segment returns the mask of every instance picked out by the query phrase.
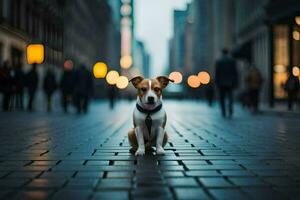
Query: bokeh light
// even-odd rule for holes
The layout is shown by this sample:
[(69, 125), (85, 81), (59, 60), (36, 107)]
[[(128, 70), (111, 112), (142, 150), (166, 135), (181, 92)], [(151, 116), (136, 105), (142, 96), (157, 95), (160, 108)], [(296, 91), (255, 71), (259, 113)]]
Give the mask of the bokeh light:
[(29, 44), (27, 47), (27, 63), (30, 64), (42, 64), (44, 61), (44, 45), (40, 44)]
[(121, 57), (120, 62), (121, 67), (125, 69), (127, 69), (131, 67), (132, 63), (132, 57), (128, 55), (126, 56)]
[(293, 39), (297, 41), (299, 41), (300, 39), (300, 33), (297, 31), (293, 31)]
[(173, 80), (174, 82), (174, 83), (178, 84), (182, 82), (182, 74), (180, 72), (174, 71), (173, 73), (172, 71), (169, 75), (169, 79)]
[(300, 71), (299, 67), (295, 66), (292, 68), (292, 74), (295, 76), (299, 76), (300, 75)]
[(299, 26), (300, 24), (300, 16), (296, 16), (298, 17), (295, 17), (295, 21)]
[(93, 73), (95, 78), (104, 78), (106, 76), (107, 72), (107, 65), (105, 63), (101, 62), (98, 62), (94, 65), (93, 69)]
[(194, 88), (198, 88), (201, 84), (199, 79), (198, 76), (194, 75), (190, 75), (188, 78), (187, 82), (190, 87)]
[(106, 80), (109, 85), (115, 85), (119, 77), (119, 73), (117, 71), (111, 70), (113, 71), (109, 71), (106, 76)]
[(70, 71), (73, 69), (74, 65), (73, 61), (69, 59), (70, 60), (65, 60), (64, 64), (64, 68), (65, 70)]
[(125, 89), (128, 85), (129, 82), (127, 77), (123, 76), (119, 76), (119, 78), (117, 80), (116, 84), (117, 88), (121, 89)]
[(198, 75), (199, 80), (201, 84), (208, 84), (210, 81), (210, 76), (208, 72), (202, 71), (203, 72), (199, 72)]

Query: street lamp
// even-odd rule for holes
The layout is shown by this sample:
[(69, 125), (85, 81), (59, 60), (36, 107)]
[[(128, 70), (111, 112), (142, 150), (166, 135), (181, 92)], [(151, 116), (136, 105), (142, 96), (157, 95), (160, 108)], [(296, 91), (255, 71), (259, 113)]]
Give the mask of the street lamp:
[(201, 84), (208, 84), (210, 81), (210, 76), (208, 72), (202, 71), (203, 72), (199, 72), (198, 75), (199, 80)]
[(199, 79), (197, 75), (190, 75), (188, 78), (187, 82), (190, 87), (193, 88), (198, 88), (201, 84)]
[(106, 76), (107, 72), (107, 65), (105, 63), (101, 62), (97, 62), (97, 64), (96, 62), (93, 68), (93, 73), (95, 78), (104, 78)]
[(27, 63), (31, 65), (32, 64), (42, 64), (44, 61), (44, 45), (42, 44), (29, 44), (27, 47), (27, 52), (26, 50), (27, 56)]
[(117, 71), (111, 70), (113, 71), (109, 71), (106, 76), (106, 80), (109, 85), (115, 85), (119, 77), (119, 73)]
[(129, 82), (127, 77), (123, 76), (119, 76), (116, 83), (117, 88), (121, 89), (125, 89), (127, 87)]
[(182, 82), (182, 74), (180, 72), (174, 71), (173, 73), (172, 71), (169, 75), (169, 79), (173, 80), (175, 84), (178, 84)]

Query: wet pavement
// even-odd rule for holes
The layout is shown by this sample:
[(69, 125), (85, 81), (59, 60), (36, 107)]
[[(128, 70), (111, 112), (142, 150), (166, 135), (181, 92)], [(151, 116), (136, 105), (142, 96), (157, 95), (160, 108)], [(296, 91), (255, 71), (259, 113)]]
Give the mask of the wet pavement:
[(120, 102), (114, 111), (109, 111), (106, 102), (94, 104), (89, 114), (80, 116), (58, 112), (48, 114), (43, 112), (29, 113), (18, 112), (10, 113), (0, 113), (0, 195), (2, 199), (158, 199), (300, 199), (300, 117), (271, 114), (253, 116), (248, 113), (238, 109), (233, 119), (224, 119), (220, 117), (218, 107), (208, 108), (205, 104), (201, 103), (182, 101), (166, 101), (164, 105), (168, 115), (168, 125), (167, 129), (170, 136), (169, 142), (165, 148), (166, 152), (165, 156), (157, 156), (151, 153), (142, 157), (135, 157), (129, 153), (129, 145), (127, 139), (127, 130), (132, 127), (132, 111), (134, 103)]

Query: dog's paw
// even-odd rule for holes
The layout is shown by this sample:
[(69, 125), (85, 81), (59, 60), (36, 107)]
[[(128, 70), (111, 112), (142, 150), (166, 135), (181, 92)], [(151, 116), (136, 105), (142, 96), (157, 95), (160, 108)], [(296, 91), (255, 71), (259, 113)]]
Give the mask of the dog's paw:
[(135, 152), (135, 156), (137, 156), (141, 155), (141, 156), (145, 154), (145, 149), (143, 149), (137, 148), (139, 149)]
[(160, 147), (156, 147), (156, 153), (157, 155), (161, 155), (165, 154), (165, 149), (164, 151), (163, 147), (159, 146)]

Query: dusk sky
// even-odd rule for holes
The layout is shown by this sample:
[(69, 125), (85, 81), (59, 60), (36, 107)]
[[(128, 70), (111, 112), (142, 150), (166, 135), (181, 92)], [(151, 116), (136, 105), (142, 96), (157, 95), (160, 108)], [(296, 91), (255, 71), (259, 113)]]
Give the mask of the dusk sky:
[(163, 75), (164, 71), (168, 64), (168, 42), (172, 35), (173, 25), (173, 9), (185, 9), (187, 3), (191, 2), (191, 0), (135, 0), (135, 35), (137, 39), (145, 42), (146, 47), (150, 53), (151, 57), (151, 76)]

